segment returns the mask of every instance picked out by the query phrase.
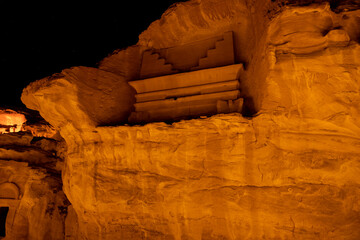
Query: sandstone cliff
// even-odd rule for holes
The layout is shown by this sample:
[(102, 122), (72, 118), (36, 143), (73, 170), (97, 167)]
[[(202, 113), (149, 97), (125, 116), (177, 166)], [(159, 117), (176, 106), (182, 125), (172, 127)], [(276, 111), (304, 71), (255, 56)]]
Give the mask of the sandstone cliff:
[[(66, 149), (65, 143), (54, 132), (50, 125), (46, 124), (40, 117), (28, 112), (18, 112), (6, 110), (0, 114), (0, 119), (6, 119), (5, 123), (15, 122), (11, 120), (23, 119), (25, 122), (22, 126), (22, 131), (0, 134), (0, 202), (1, 218), (0, 235), (1, 239), (65, 239), (65, 220), (69, 203), (62, 189), (61, 172), (63, 168), (63, 160)], [(27, 122), (25, 116), (28, 118)]]
[[(66, 143), (67, 149), (62, 175), (64, 192), (73, 206), (67, 218), (69, 239), (360, 239), (360, 233), (360, 154), (359, 106), (360, 102), (360, 14), (359, 5), (350, 1), (341, 1), (337, 4), (319, 1), (311, 6), (304, 1), (275, 1), (194, 0), (175, 5), (140, 35), (138, 44), (104, 59), (98, 69), (78, 68), (66, 70), (60, 75), (40, 80), (29, 85), (23, 92), (22, 101), (30, 108), (35, 109), (60, 132)], [(224, 114), (172, 123), (151, 123), (141, 126), (122, 125), (133, 106), (135, 92), (125, 82), (138, 78), (141, 61), (141, 53), (147, 49), (172, 47), (207, 38), (228, 31), (234, 32), (235, 61), (245, 65), (245, 71), (239, 76), (246, 105), (242, 113)]]

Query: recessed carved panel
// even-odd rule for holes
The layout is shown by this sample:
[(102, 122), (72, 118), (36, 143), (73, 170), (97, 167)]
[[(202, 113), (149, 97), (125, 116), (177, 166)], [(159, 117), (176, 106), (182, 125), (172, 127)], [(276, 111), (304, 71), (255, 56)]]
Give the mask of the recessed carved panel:
[(233, 32), (227, 32), (222, 35), (184, 45), (160, 49), (152, 49), (144, 52), (142, 62), (140, 75), (140, 79), (158, 76), (203, 69), (234, 64)]

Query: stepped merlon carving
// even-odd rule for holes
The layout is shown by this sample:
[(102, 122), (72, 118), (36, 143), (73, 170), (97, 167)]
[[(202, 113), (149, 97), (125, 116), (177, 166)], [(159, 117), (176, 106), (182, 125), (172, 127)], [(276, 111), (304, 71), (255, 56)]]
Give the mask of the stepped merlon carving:
[(227, 65), (234, 64), (234, 60), (233, 39), (233, 34), (232, 32), (228, 32), (224, 34), (224, 36), (223, 40), (217, 41), (215, 44), (215, 48), (213, 49), (209, 49), (207, 52), (207, 56), (200, 59), (199, 60), (199, 65), (195, 67), (191, 68), (191, 70), (196, 70), (214, 67)]
[(233, 32), (227, 32), (222, 36), (218, 36), (181, 46), (164, 49), (153, 49), (144, 52), (142, 62), (140, 77), (145, 79), (128, 82), (137, 92), (136, 96), (135, 110), (128, 119), (130, 123), (136, 123), (158, 121), (177, 120), (192, 117), (197, 117), (205, 115), (211, 115), (219, 113), (241, 112), (243, 102), (240, 96), (239, 72), (243, 70), (243, 64), (234, 64), (234, 57), (233, 36)]
[(140, 78), (142, 79), (151, 77), (160, 76), (177, 73), (216, 67), (234, 64), (233, 32), (230, 31), (218, 36), (188, 44), (179, 46), (161, 49), (153, 49), (145, 51), (143, 55), (140, 73)]
[(140, 74), (141, 78), (150, 77), (161, 75), (162, 75), (172, 74), (177, 72), (179, 71), (173, 69), (172, 65), (168, 63), (166, 63), (165, 59), (161, 57), (158, 53), (150, 51), (145, 51), (143, 55), (143, 57), (141, 69)]

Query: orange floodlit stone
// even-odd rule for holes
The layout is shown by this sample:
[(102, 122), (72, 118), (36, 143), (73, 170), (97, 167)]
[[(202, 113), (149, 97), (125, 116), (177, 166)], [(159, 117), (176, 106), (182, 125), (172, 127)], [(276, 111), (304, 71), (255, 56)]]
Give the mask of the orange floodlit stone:
[[(42, 117), (53, 126), (57, 139), (50, 134), (38, 136), (29, 132), (0, 135), (0, 192), (0, 207), (9, 239), (87, 239), (91, 240), (142, 239), (156, 240), (321, 239), (360, 239), (360, 5), (352, 1), (312, 1), (248, 0), (191, 0), (173, 6), (139, 36), (139, 42), (135, 45), (117, 52), (106, 58), (96, 67), (75, 67), (31, 83), (23, 91), (21, 99), (27, 107), (39, 111)], [(18, 127), (19, 122), (8, 122), (4, 112), (4, 125)]]
[(3, 133), (18, 132), (22, 130), (22, 126), (26, 119), (24, 115), (20, 113), (18, 113), (12, 110), (7, 109), (5, 110), (0, 110), (0, 133)]

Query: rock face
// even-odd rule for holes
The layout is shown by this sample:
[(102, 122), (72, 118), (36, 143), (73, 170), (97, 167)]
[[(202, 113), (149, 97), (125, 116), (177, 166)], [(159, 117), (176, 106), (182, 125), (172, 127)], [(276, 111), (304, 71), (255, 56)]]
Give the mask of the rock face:
[(0, 134), (12, 132), (18, 132), (23, 129), (22, 128), (23, 123), (27, 120), (26, 119), (24, 115), (16, 112), (12, 110), (8, 109), (0, 109)]
[[(66, 143), (67, 149), (62, 176), (64, 192), (72, 205), (67, 218), (66, 236), (70, 239), (360, 239), (360, 130), (359, 125), (360, 83), (360, 11), (357, 4), (340, 0), (337, 5), (319, 1), (314, 5), (307, 5), (305, 1), (273, 1), (193, 0), (173, 6), (140, 36), (138, 45), (116, 53), (103, 61), (99, 69), (79, 68), (64, 71), (61, 76), (41, 80), (31, 84), (23, 91), (22, 100), (30, 108), (35, 109), (60, 132)], [(244, 105), (243, 113), (220, 114), (207, 118), (200, 118), (172, 123), (152, 123), (142, 126), (103, 126), (124, 122), (132, 110), (135, 92), (126, 82), (140, 77), (141, 53), (152, 48), (159, 49), (186, 44), (229, 31), (234, 33), (234, 57), (236, 63), (243, 63), (246, 67), (239, 77)]]
[[(48, 124), (36, 123), (29, 120), (22, 126), (22, 129), (29, 128), (33, 131), (23, 131), (1, 134), (0, 135), (0, 239), (60, 239), (65, 239), (65, 220), (69, 203), (62, 189), (61, 173), (64, 161), (63, 160), (66, 147), (63, 140), (43, 137), (46, 136), (54, 136), (52, 128), (48, 132), (45, 130), (50, 128)], [(23, 117), (20, 119), (25, 119), (25, 115), (29, 117), (28, 113), (24, 114), (12, 111), (12, 115)]]
[(1, 156), (0, 161), (0, 204), (1, 210), (7, 209), (7, 216), (2, 214), (1, 218), (7, 221), (5, 226), (1, 226), (4, 231), (1, 236), (4, 239), (64, 239), (65, 235), (64, 226), (68, 203), (67, 199), (62, 190), (62, 185), (58, 178), (50, 175), (41, 169), (36, 169), (29, 167), (27, 163), (8, 160), (3, 160)]
[(54, 109), (57, 114), (51, 116), (47, 115), (46, 120), (55, 127), (66, 125), (70, 118), (73, 123), (77, 122), (78, 127), (85, 126), (111, 125), (117, 123), (126, 122), (135, 101), (135, 92), (127, 83), (123, 77), (109, 72), (93, 68), (83, 67), (75, 67), (73, 68), (64, 70), (59, 74), (39, 80), (31, 84), (31, 90), (28, 88), (24, 89), (24, 96), (31, 98), (31, 94), (26, 91), (34, 91), (35, 88), (38, 93), (37, 98), (41, 96), (45, 100), (54, 103), (54, 105), (36, 105), (38, 100), (29, 100), (33, 104), (27, 107), (39, 110), (41, 114), (52, 112)]

